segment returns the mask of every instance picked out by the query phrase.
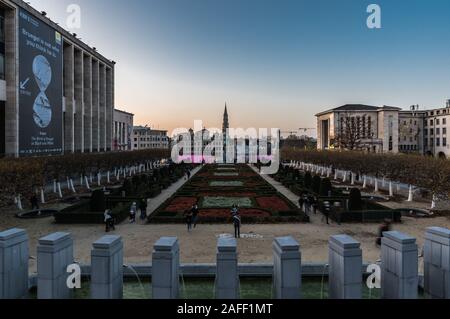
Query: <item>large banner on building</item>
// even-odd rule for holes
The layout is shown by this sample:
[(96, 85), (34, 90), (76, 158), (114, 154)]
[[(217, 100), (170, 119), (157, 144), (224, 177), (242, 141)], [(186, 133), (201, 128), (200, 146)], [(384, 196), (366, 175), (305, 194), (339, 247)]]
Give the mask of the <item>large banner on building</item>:
[(21, 9), (19, 15), (19, 120), (19, 156), (26, 156), (60, 154), (63, 150), (63, 51), (61, 34), (46, 24), (32, 16), (25, 10)]

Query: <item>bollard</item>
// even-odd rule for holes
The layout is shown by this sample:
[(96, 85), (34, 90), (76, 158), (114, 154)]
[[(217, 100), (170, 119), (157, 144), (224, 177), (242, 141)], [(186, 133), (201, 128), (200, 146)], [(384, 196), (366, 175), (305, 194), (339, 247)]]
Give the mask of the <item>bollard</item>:
[(37, 249), (38, 289), (38, 299), (68, 299), (72, 297), (72, 292), (67, 285), (67, 277), (68, 279), (67, 267), (74, 263), (73, 254), (73, 241), (69, 233), (56, 232), (40, 239)]
[(450, 230), (439, 227), (431, 227), (426, 230), (424, 250), (424, 290), (432, 299), (450, 299)]
[(28, 245), (28, 236), (24, 229), (11, 229), (0, 233), (0, 299), (18, 299), (26, 297), (28, 292), (28, 262), (29, 258)]
[(153, 299), (175, 299), (179, 298), (179, 270), (180, 266), (179, 257), (179, 245), (177, 237), (162, 237), (155, 243), (152, 258), (152, 293)]
[(217, 248), (217, 265), (215, 287), (215, 293), (216, 299), (239, 299), (239, 276), (238, 269), (237, 246), (237, 241), (233, 238), (219, 238)]
[(330, 237), (329, 246), (329, 299), (361, 299), (362, 293), (362, 251), (360, 248), (360, 243), (356, 241), (351, 237), (346, 235), (338, 235)]
[(91, 252), (91, 299), (123, 299), (123, 244), (120, 236), (105, 236), (93, 243), (93, 248)]
[(275, 239), (273, 245), (274, 258), (273, 281), (273, 290), (275, 299), (301, 299), (301, 256), (299, 243), (293, 237), (281, 237)]
[(418, 295), (418, 250), (415, 238), (405, 234), (395, 231), (383, 233), (381, 253), (382, 257), (381, 292), (382, 299), (417, 299)]

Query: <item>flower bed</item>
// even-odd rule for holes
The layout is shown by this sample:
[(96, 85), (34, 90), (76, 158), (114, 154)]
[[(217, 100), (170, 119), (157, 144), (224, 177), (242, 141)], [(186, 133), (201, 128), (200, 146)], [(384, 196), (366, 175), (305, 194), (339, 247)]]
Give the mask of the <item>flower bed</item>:
[[(190, 208), (198, 199), (200, 210), (199, 223), (231, 223), (231, 209), (233, 205), (238, 205), (243, 223), (265, 223), (306, 222), (305, 214), (254, 171), (248, 165), (234, 165), (228, 166), (226, 171), (222, 165), (206, 165), (174, 195), (160, 206), (149, 218), (149, 223), (185, 223), (183, 212)], [(226, 172), (232, 169), (236, 172)]]
[(173, 212), (183, 212), (189, 209), (197, 202), (197, 198), (195, 197), (178, 197), (176, 198), (170, 202), (170, 205), (166, 207), (166, 211)]
[(245, 184), (241, 181), (213, 181), (209, 183), (209, 186), (214, 187), (243, 187), (244, 185)]
[(202, 202), (201, 205), (202, 208), (230, 208), (230, 210), (233, 205), (237, 205), (239, 207), (244, 207), (248, 208), (253, 206), (252, 200), (250, 198), (246, 197), (227, 197), (221, 196), (215, 197), (211, 197), (207, 196), (209, 197), (204, 197)]
[(287, 203), (280, 198), (275, 196), (270, 196), (272, 197), (262, 197), (256, 198), (256, 200), (259, 206), (268, 209), (275, 211), (286, 211), (290, 210), (290, 208)]

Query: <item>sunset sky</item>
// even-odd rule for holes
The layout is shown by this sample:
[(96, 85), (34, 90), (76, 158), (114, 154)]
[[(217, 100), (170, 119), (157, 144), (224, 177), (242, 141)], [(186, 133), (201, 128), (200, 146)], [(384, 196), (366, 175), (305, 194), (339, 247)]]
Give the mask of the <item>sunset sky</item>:
[[(178, 127), (193, 127), (193, 120), (203, 120), (207, 127), (220, 127), (225, 101), (229, 107), (231, 127), (278, 127), (286, 131), (315, 126), (314, 113), (347, 103), (382, 104), (406, 108), (415, 103), (425, 108), (440, 107), (450, 95), (450, 0), (411, 0), (407, 1), (385, 0), (295, 0), (291, 1), (245, 0), (28, 0), (36, 9), (47, 12), (50, 18), (65, 27), (67, 18), (66, 7), (72, 3), (80, 4), (82, 11), (82, 25), (80, 30), (70, 30), (107, 57), (116, 61), (116, 107), (134, 113), (136, 124), (146, 124), (156, 128), (171, 130)], [(373, 2), (382, 7), (382, 30), (369, 30), (366, 25), (366, 7)]]

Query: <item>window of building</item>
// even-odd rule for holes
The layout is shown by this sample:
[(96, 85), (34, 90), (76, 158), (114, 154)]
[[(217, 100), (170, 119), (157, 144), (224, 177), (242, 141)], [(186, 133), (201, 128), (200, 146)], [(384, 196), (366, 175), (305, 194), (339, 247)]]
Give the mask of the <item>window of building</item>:
[(439, 147), (440, 145), (440, 138), (436, 138), (436, 146)]
[(447, 123), (447, 121), (445, 117), (443, 120), (443, 125), (446, 125)]
[(434, 124), (433, 120), (430, 120), (430, 126), (433, 126), (433, 122)]
[(440, 120), (438, 119), (436, 119), (436, 125), (440, 125)]
[(444, 136), (445, 135), (447, 134), (447, 128), (443, 128), (442, 130), (444, 131), (442, 132)]
[(447, 140), (444, 136), (442, 146), (445, 147), (447, 146)]
[(436, 128), (436, 135), (440, 135), (440, 128)]

